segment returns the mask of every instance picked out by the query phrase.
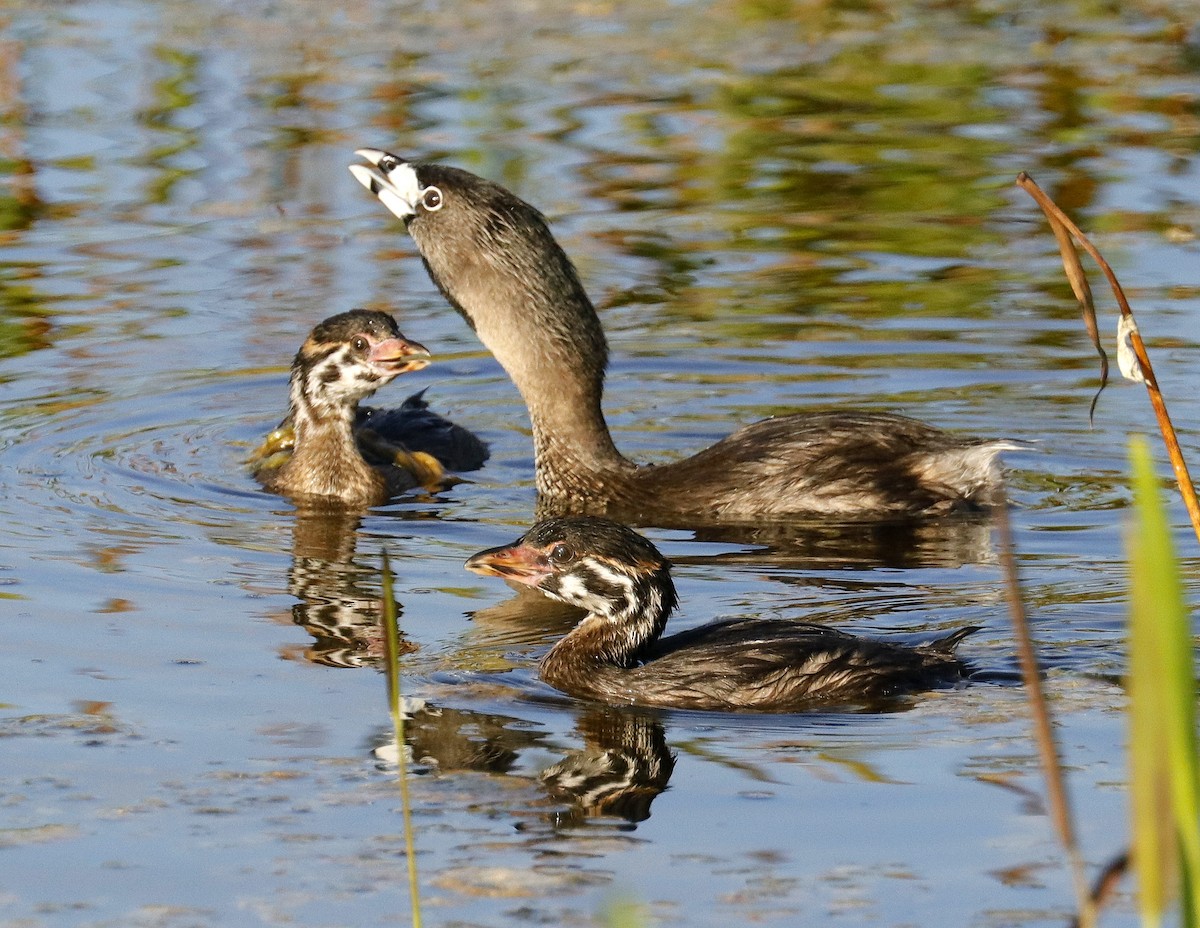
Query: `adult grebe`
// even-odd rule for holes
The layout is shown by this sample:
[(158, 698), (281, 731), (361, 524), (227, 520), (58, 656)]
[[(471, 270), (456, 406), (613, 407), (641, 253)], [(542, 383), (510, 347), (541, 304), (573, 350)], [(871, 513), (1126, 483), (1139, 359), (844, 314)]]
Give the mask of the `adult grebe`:
[(410, 163), (379, 149), (358, 150), (371, 165), (351, 165), (352, 174), (405, 223), (432, 279), (502, 365), (523, 396), (533, 424), (537, 489), (555, 511), (616, 515), (640, 522), (683, 515), (712, 520), (820, 515), (851, 519), (936, 515), (957, 509), (976, 509), (996, 502), (1000, 483), (997, 453), (1017, 446), (1009, 442), (958, 437), (911, 418), (876, 412), (808, 412), (768, 419), (742, 428), (691, 458), (655, 466), (640, 466), (623, 457), (614, 445), (600, 407), (608, 350), (599, 319), (571, 264), (538, 211), (501, 186), (460, 169), (436, 164)]

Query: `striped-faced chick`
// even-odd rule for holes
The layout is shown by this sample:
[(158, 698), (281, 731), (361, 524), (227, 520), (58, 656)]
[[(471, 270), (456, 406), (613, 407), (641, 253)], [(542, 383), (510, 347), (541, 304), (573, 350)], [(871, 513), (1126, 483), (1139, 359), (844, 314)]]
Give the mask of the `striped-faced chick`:
[(304, 411), (316, 418), (349, 416), (352, 422), (358, 403), (401, 374), (422, 369), (430, 363), (429, 352), (421, 345), (404, 337), (393, 318), (385, 312), (356, 309), (327, 318), (314, 328), (298, 352), (292, 365), (291, 398), (295, 412)]
[(359, 309), (329, 317), (314, 328), (293, 360), (290, 385), (290, 417), (294, 424), (295, 437), (293, 453), (278, 467), (263, 467), (256, 475), (267, 490), (297, 498), (335, 500), (348, 505), (377, 505), (391, 495), (421, 484), (420, 480), (398, 468), (374, 469), (363, 457), (355, 438), (354, 427), (358, 403), (399, 375), (428, 365), (430, 353), (421, 345), (404, 337), (389, 314)]
[(539, 522), (516, 542), (480, 552), (468, 560), (465, 567), (477, 573), (497, 576), (538, 589), (551, 598), (589, 612), (576, 631), (591, 630), (598, 656), (624, 667), (636, 661), (644, 646), (658, 639), (678, 601), (668, 561), (648, 540), (613, 521), (589, 517), (555, 517)]
[(538, 523), (515, 543), (481, 552), (467, 561), (466, 568), (536, 588), (549, 597), (585, 609), (589, 613), (546, 654), (538, 667), (541, 680), (567, 694), (608, 703), (712, 710), (803, 711), (836, 703), (872, 706), (886, 704), (899, 694), (957, 683), (968, 672), (965, 664), (953, 655), (958, 643), (976, 627), (968, 627), (915, 647), (861, 637), (821, 625), (752, 617), (724, 620), (659, 638), (677, 599), (668, 562), (647, 539), (619, 523), (597, 518), (557, 517)]

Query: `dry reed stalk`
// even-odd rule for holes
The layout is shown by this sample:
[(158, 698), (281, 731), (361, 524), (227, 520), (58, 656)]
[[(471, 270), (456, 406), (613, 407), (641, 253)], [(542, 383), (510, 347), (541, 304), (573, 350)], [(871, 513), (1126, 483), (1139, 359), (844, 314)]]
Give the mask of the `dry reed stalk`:
[(1041, 674), (1020, 587), (1006, 493), (1002, 493), (1001, 505), (996, 509), (996, 521), (999, 538), (999, 553), (1006, 583), (1006, 597), (1017, 644), (1018, 654), (1031, 712), (1040, 762), (1046, 781), (1047, 797), (1052, 821), (1068, 858), (1077, 904), (1076, 924), (1081, 928), (1095, 928), (1097, 913), (1087, 882), (1083, 859), (1078, 847), (1065, 777), (1054, 732), (1053, 722), (1042, 683)]
[[(1123, 320), (1127, 320), (1130, 342), (1144, 382), (1167, 450), (1180, 492), (1198, 541), (1200, 541), (1200, 505), (1170, 417), (1132, 311), (1117, 279), (1109, 264), (1081, 231), (1026, 172), (1021, 172), (1015, 182), (1036, 201), (1046, 216), (1058, 243), (1066, 275), (1080, 306), (1091, 340), (1101, 359), (1101, 392), (1107, 383), (1108, 369), (1107, 357), (1100, 343), (1094, 303), (1079, 257), (1072, 243), (1072, 237), (1088, 253), (1102, 270), (1117, 301)], [(1099, 391), (1092, 401), (1090, 414), (1094, 413)]]

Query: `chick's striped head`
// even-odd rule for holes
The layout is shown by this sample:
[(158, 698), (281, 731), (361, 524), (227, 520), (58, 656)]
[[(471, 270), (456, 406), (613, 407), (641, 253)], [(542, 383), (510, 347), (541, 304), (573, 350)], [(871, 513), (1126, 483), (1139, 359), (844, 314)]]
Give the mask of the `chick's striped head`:
[(469, 559), (466, 566), (477, 573), (495, 575), (536, 588), (553, 599), (587, 610), (594, 615), (615, 619), (642, 612), (668, 613), (677, 603), (668, 560), (646, 539), (621, 524), (606, 519), (583, 517), (557, 517), (539, 522), (514, 543), (483, 551)]
[(367, 397), (400, 374), (423, 368), (429, 364), (429, 352), (420, 344), (404, 337), (393, 318), (387, 313), (357, 309), (328, 318), (314, 328), (297, 354), (292, 367), (292, 388), (299, 406), (318, 412), (343, 408)]

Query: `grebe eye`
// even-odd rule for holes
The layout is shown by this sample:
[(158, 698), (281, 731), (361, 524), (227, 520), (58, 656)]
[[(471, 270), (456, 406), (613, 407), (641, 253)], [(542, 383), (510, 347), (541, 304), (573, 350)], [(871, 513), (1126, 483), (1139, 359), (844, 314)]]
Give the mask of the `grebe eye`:
[(560, 543), (555, 545), (549, 555), (550, 560), (559, 563), (567, 563), (574, 559), (574, 552), (568, 545)]
[(357, 336), (352, 340), (351, 345), (355, 351), (362, 352), (366, 350), (368, 346), (368, 340), (362, 336)]
[(431, 212), (439, 210), (444, 204), (443, 196), (439, 188), (432, 186), (427, 188), (422, 192), (421, 199), (421, 204), (427, 211)]
[(384, 154), (380, 159), (377, 165), (382, 172), (386, 174), (391, 172), (401, 163), (399, 159), (390, 154)]

